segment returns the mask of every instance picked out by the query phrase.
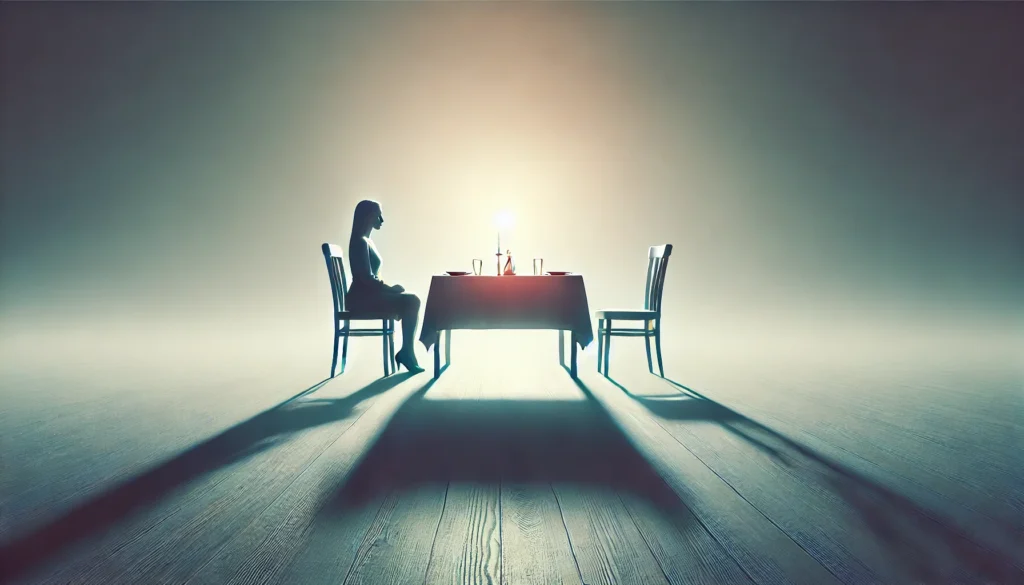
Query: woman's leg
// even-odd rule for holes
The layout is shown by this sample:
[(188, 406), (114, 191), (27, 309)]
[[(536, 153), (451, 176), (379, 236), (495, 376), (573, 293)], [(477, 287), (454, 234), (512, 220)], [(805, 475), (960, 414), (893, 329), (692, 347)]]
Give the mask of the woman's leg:
[(399, 313), (402, 324), (402, 348), (398, 351), (403, 355), (408, 355), (416, 364), (415, 353), (415, 336), (419, 320), (419, 312), (421, 304), (419, 297), (414, 294), (408, 293), (402, 293), (400, 297)]

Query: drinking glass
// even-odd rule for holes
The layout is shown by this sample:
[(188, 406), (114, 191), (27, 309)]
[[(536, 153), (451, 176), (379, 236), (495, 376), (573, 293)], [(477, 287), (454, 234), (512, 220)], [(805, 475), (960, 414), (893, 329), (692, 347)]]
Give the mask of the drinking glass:
[(473, 273), (478, 276), (482, 274), (482, 267), (483, 263), (482, 259), (473, 259)]
[(533, 261), (533, 265), (534, 275), (543, 275), (543, 258), (534, 258)]

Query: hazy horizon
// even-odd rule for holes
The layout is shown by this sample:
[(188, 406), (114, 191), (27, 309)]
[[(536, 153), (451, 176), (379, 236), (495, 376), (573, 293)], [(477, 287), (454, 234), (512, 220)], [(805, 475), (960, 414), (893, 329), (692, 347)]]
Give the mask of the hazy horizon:
[(493, 271), (494, 213), (508, 209), (517, 222), (505, 239), (523, 273), (539, 255), (548, 269), (573, 270), (586, 278), (590, 309), (641, 304), (647, 246), (674, 243), (666, 291), (666, 320), (681, 331), (757, 328), (965, 329), (1018, 335), (1024, 279), (1022, 120), (1024, 53), (1016, 36), (1022, 8), (1002, 3), (457, 3), (165, 3), (6, 4), (2, 5), (2, 218), (0, 222), (0, 329), (13, 338), (54, 330), (195, 329), (208, 334), (277, 329), (329, 346), (330, 300), (320, 243), (347, 243), (354, 204), (366, 196), (383, 202), (386, 225), (373, 236), (384, 258), (383, 277), (426, 296), (431, 276), (481, 259)]

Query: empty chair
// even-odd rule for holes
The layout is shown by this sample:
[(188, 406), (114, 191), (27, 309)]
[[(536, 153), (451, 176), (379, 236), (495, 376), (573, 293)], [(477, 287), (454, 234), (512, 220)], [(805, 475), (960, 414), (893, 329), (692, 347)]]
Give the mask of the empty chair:
[[(598, 320), (598, 371), (607, 376), (609, 367), (611, 338), (615, 336), (626, 337), (644, 337), (645, 341), (649, 371), (653, 373), (651, 349), (651, 337), (655, 340), (657, 358), (660, 375), (664, 378), (661, 344), (661, 320), (662, 296), (668, 262), (672, 249), (672, 244), (649, 247), (649, 256), (644, 303), (644, 309), (612, 309), (597, 311), (595, 315)], [(642, 327), (614, 327), (614, 321), (642, 322)]]
[[(337, 365), (339, 340), (342, 340), (341, 373), (345, 372), (349, 337), (382, 336), (384, 376), (388, 376), (392, 371), (396, 371), (394, 340), (394, 329), (395, 315), (383, 312), (350, 311), (346, 309), (346, 295), (348, 288), (346, 273), (343, 262), (343, 253), (339, 246), (327, 243), (323, 243), (322, 250), (326, 261), (331, 287), (334, 306), (334, 344), (330, 377), (334, 378)], [(351, 329), (351, 321), (369, 321), (376, 320), (381, 321), (381, 326), (377, 328)]]

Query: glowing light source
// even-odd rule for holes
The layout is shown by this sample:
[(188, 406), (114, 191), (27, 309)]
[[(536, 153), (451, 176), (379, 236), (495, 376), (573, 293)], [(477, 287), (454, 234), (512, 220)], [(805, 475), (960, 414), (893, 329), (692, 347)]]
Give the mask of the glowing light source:
[(511, 213), (507, 211), (501, 211), (496, 215), (495, 220), (496, 227), (500, 230), (505, 230), (511, 228), (514, 222), (514, 219)]

